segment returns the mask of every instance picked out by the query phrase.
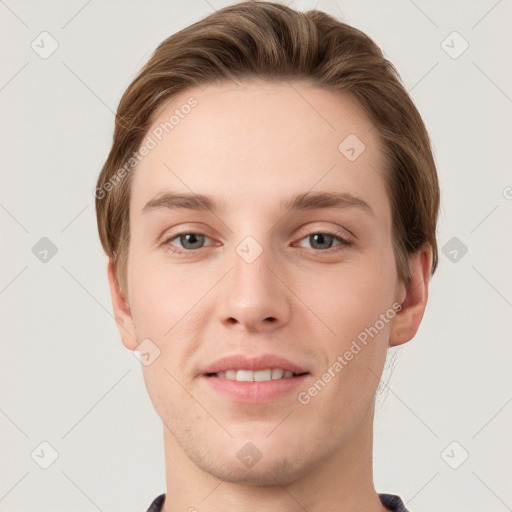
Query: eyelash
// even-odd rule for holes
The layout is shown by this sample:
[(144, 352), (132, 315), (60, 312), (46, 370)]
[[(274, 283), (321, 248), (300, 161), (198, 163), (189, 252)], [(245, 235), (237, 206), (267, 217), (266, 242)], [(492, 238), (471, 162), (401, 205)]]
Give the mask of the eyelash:
[[(352, 242), (332, 232), (326, 231), (313, 231), (300, 239), (299, 242), (315, 234), (319, 234), (331, 236), (341, 243), (337, 246), (328, 249), (320, 250), (311, 249), (314, 251), (321, 253), (333, 253), (341, 250), (354, 244)], [(183, 250), (170, 245), (171, 241), (181, 236), (189, 234), (202, 236), (209, 238), (205, 233), (193, 231), (184, 231), (175, 234), (164, 241), (162, 245), (173, 254), (191, 254), (203, 248)]]

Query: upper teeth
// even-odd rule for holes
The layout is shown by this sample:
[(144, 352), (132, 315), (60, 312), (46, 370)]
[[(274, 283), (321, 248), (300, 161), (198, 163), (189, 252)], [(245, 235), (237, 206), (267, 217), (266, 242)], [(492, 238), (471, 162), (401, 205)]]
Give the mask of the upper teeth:
[(274, 380), (283, 378), (289, 378), (294, 376), (293, 372), (289, 370), (285, 370), (278, 368), (273, 369), (267, 369), (255, 371), (247, 370), (228, 370), (224, 372), (219, 372), (215, 375), (220, 378), (226, 378), (232, 380), (250, 382), (256, 381), (257, 382)]

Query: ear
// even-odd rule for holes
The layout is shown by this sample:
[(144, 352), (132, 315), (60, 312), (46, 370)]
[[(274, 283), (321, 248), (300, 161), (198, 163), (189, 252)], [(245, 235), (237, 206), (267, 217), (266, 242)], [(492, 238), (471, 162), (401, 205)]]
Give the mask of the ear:
[(128, 302), (126, 301), (121, 292), (118, 281), (116, 276), (115, 267), (113, 260), (109, 258), (108, 267), (108, 279), (110, 288), (113, 311), (117, 326), (123, 343), (125, 347), (131, 350), (136, 350), (138, 343), (134, 323)]
[(420, 325), (426, 307), (431, 274), (432, 254), (430, 246), (424, 245), (420, 250), (409, 257), (409, 265), (411, 273), (411, 279), (409, 283), (402, 285), (401, 295), (403, 300), (401, 301), (402, 307), (393, 320), (391, 326), (389, 346), (396, 346), (405, 343), (414, 337)]

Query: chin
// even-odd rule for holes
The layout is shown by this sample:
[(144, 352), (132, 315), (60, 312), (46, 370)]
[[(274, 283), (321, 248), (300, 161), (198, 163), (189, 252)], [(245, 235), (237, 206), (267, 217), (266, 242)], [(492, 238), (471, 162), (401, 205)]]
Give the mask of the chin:
[(291, 447), (287, 450), (279, 450), (278, 446), (265, 446), (261, 452), (250, 442), (245, 443), (237, 443), (237, 445), (242, 444), (242, 448), (236, 451), (229, 449), (223, 450), (216, 453), (209, 452), (207, 456), (202, 456), (197, 452), (187, 454), (202, 470), (221, 480), (241, 485), (264, 487), (280, 485), (287, 485), (310, 473), (320, 461), (315, 458), (313, 454), (304, 449), (300, 450)]
[(296, 463), (287, 459), (277, 461), (259, 461), (256, 465), (251, 468), (242, 468), (240, 463), (230, 461), (222, 465), (212, 464), (206, 465), (200, 464), (201, 468), (216, 478), (235, 484), (258, 487), (272, 487), (278, 485), (285, 485), (290, 484), (309, 472), (309, 469), (304, 467), (298, 467)]

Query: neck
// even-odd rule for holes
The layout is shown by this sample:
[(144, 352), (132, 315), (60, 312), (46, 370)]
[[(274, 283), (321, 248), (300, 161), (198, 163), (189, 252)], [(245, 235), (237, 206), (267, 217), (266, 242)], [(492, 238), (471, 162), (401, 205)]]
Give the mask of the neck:
[(386, 510), (381, 503), (373, 483), (372, 453), (373, 443), (373, 406), (346, 443), (314, 469), (303, 476), (286, 485), (282, 485), (278, 482), (270, 486), (251, 486), (222, 480), (203, 470), (189, 459), (168, 428), (164, 425), (164, 435), (167, 492), (162, 512), (190, 511), (203, 512), (225, 510), (236, 510), (240, 512), (258, 512), (262, 510), (278, 510), (282, 512), (290, 512), (300, 510), (320, 510), (324, 512), (364, 510), (370, 512), (381, 512)]

